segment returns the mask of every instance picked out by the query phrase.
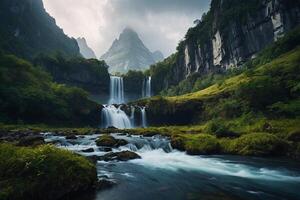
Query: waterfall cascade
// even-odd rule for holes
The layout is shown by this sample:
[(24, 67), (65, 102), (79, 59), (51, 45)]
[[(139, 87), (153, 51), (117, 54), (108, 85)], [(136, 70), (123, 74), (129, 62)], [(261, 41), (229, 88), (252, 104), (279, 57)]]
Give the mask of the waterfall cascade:
[(127, 128), (125, 129), (132, 128), (131, 122), (129, 118), (123, 110), (121, 110), (121, 106), (117, 107), (116, 107), (113, 105), (106, 105), (102, 110), (102, 126), (103, 128), (114, 127), (122, 129)]
[(146, 113), (146, 109), (147, 108), (143, 107), (141, 109), (141, 123), (142, 127), (145, 127), (143, 128), (147, 127), (147, 120)]
[(143, 82), (142, 92), (142, 96), (143, 98), (150, 97), (152, 96), (151, 87), (151, 83), (152, 79), (150, 75), (149, 77), (145, 78)]
[(123, 78), (121, 77), (114, 76), (110, 76), (110, 97), (109, 104), (119, 104), (124, 103), (124, 87)]
[[(121, 129), (127, 129), (135, 127), (136, 119), (135, 114), (136, 110), (136, 106), (131, 106), (131, 111), (130, 116), (125, 113), (122, 109), (122, 105), (118, 106), (112, 104), (120, 104), (124, 103), (124, 90), (123, 77), (111, 76), (110, 79), (110, 96), (109, 105), (104, 105), (101, 115), (101, 121), (102, 119), (101, 126), (102, 128), (115, 127)], [(138, 122), (138, 126), (147, 127), (146, 108), (144, 107), (140, 107), (140, 112), (141, 118), (137, 120)], [(143, 90), (143, 94), (145, 93), (146, 96), (151, 96), (151, 77), (148, 77), (145, 81), (145, 90)]]

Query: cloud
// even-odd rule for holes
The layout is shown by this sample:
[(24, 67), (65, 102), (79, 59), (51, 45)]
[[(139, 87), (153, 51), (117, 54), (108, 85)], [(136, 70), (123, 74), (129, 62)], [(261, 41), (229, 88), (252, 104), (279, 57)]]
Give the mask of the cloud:
[(178, 42), (183, 38), (188, 28), (192, 26), (195, 19), (199, 19), (205, 11), (209, 9), (210, 0), (62, 0), (43, 0), (47, 11), (56, 19), (58, 25), (63, 28), (66, 34), (72, 37), (85, 37), (90, 47), (93, 48), (99, 58), (109, 48), (113, 40), (118, 37), (122, 30), (127, 26), (129, 26), (136, 30), (148, 48), (153, 51), (160, 50), (167, 56), (174, 52)]

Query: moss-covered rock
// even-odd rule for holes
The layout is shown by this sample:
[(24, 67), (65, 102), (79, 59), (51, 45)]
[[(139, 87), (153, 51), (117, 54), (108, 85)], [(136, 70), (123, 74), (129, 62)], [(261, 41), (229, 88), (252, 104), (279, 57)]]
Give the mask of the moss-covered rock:
[(242, 136), (234, 141), (232, 145), (233, 145), (233, 151), (238, 154), (240, 155), (259, 156), (283, 155), (286, 153), (288, 145), (282, 140), (277, 137), (277, 136), (267, 133), (253, 133), (251, 134), (247, 134)]
[(52, 146), (47, 145), (41, 146), (35, 148), (19, 147), (7, 144), (0, 144), (0, 200), (6, 200), (13, 199), (17, 200), (36, 199), (52, 200), (61, 199), (76, 193), (85, 191), (94, 187), (97, 180), (96, 169), (94, 165), (84, 158), (80, 156), (65, 150), (58, 149)]
[(214, 136), (206, 134), (201, 134), (197, 136), (187, 139), (187, 141), (185, 143), (185, 148), (188, 154), (194, 155), (205, 154), (203, 155), (210, 154), (214, 154), (219, 152), (219, 145), (218, 140)]
[(109, 135), (103, 135), (99, 137), (96, 141), (97, 146), (103, 146), (112, 147), (116, 145), (118, 141), (113, 137)]
[(100, 136), (96, 141), (96, 145), (98, 146), (113, 147), (118, 147), (123, 146), (128, 144), (128, 142), (126, 140), (122, 139), (116, 139), (113, 137), (109, 135), (104, 135)]
[(300, 129), (298, 130), (294, 130), (289, 133), (286, 138), (288, 141), (295, 142), (300, 142)]

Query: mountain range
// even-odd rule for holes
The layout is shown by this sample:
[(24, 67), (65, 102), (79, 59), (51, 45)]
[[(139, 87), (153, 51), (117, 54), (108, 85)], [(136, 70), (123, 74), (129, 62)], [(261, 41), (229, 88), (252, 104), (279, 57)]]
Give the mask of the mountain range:
[(159, 51), (151, 52), (145, 45), (136, 32), (133, 29), (126, 27), (120, 35), (119, 39), (115, 39), (108, 51), (103, 55), (99, 58), (105, 60), (109, 66), (109, 71), (112, 73), (118, 72), (125, 73), (130, 70), (144, 70), (149, 68), (149, 66), (159, 61), (163, 60), (163, 54)]

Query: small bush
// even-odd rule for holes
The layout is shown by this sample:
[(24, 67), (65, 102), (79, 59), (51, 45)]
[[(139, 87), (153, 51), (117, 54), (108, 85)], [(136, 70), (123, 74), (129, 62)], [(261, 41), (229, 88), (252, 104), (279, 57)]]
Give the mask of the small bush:
[(284, 155), (286, 152), (288, 146), (284, 141), (280, 139), (276, 136), (268, 133), (251, 133), (253, 134), (248, 134), (244, 135), (239, 138), (235, 139), (233, 146), (234, 152), (240, 155), (255, 156), (263, 156), (280, 155)]
[(232, 131), (219, 120), (211, 120), (207, 125), (205, 129), (206, 132), (209, 133), (216, 135), (218, 138), (225, 137), (235, 137), (238, 135)]
[(219, 152), (219, 144), (217, 138), (214, 136), (206, 134), (199, 134), (201, 135), (192, 136), (188, 137), (185, 142), (185, 150), (186, 150), (188, 154), (194, 155), (207, 154), (214, 154)]

